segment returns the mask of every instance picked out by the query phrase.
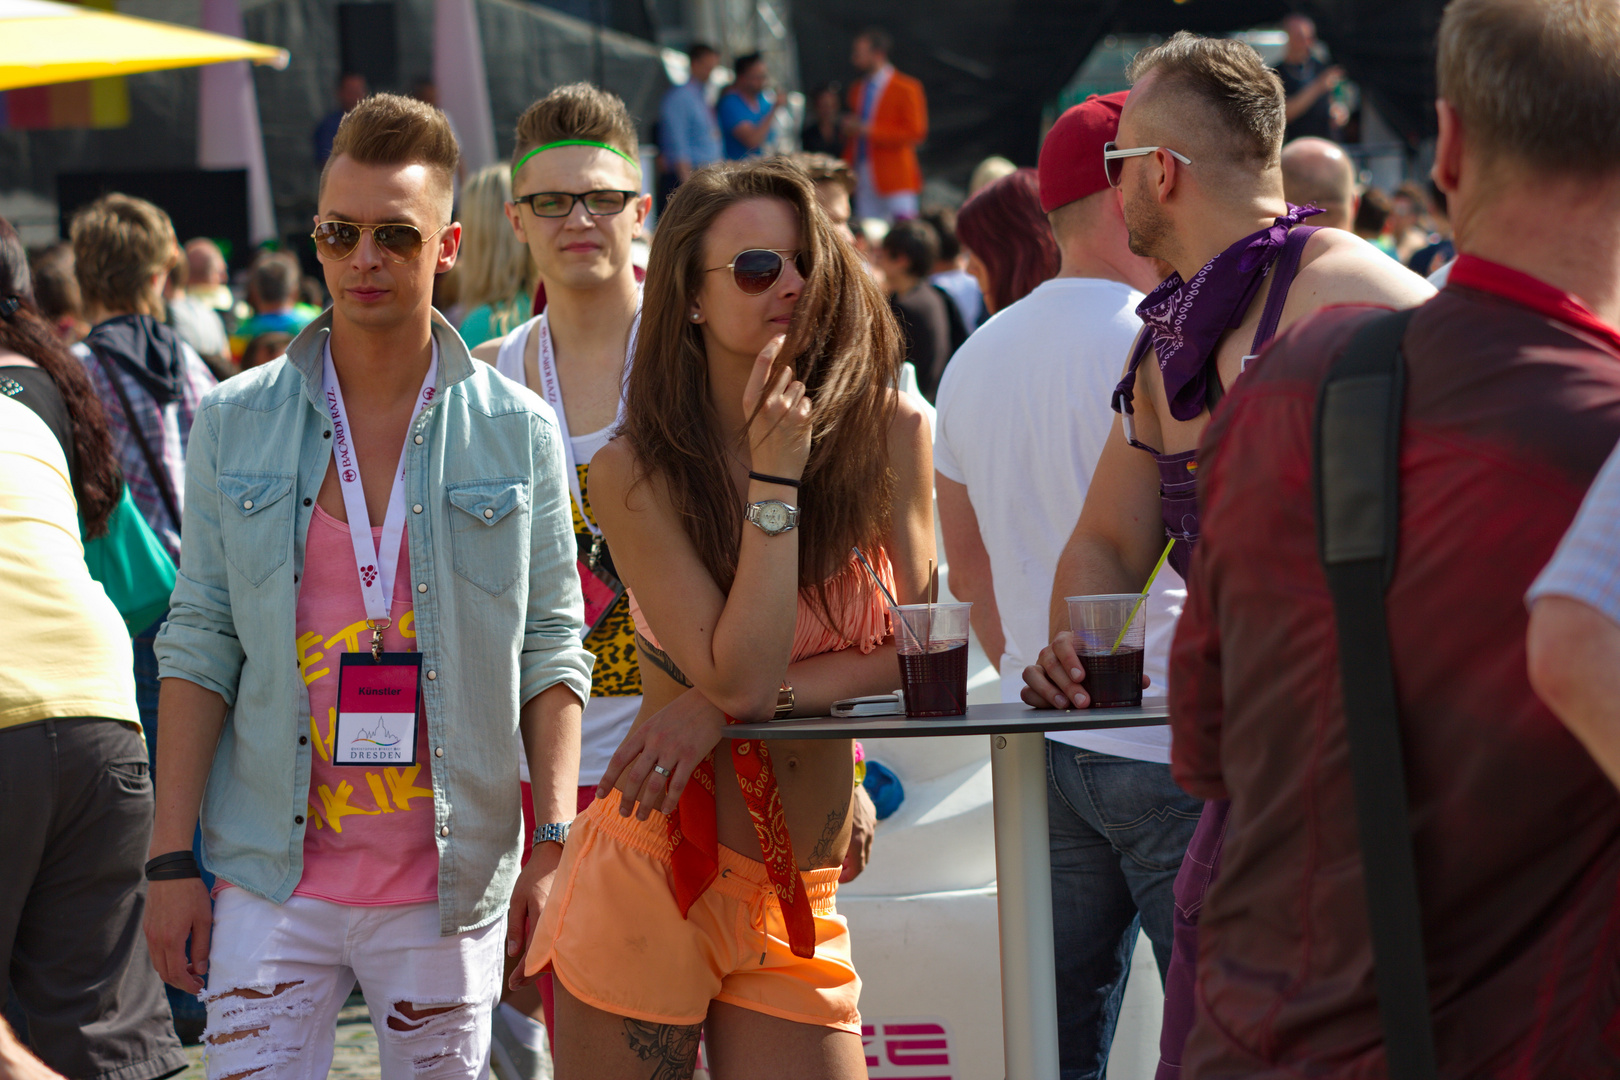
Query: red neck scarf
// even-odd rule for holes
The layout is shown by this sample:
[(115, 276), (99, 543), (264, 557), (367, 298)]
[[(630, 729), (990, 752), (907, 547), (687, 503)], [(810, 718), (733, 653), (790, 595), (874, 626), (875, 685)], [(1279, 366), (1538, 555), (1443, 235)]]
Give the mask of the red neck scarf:
[(1602, 320), (1578, 298), (1521, 271), (1475, 256), (1464, 254), (1458, 257), (1451, 270), (1447, 283), (1489, 293), (1519, 304), (1596, 339), (1620, 357), (1620, 331)]

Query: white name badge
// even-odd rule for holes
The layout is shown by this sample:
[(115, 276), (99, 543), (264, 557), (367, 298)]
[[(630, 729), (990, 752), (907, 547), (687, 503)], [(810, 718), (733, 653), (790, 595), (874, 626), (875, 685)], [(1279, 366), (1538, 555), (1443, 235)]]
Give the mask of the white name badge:
[(417, 764), (417, 723), (420, 694), (421, 653), (388, 652), (375, 659), (368, 653), (345, 653), (341, 655), (338, 691), (338, 713), (332, 748), (332, 764), (342, 766), (407, 765)]

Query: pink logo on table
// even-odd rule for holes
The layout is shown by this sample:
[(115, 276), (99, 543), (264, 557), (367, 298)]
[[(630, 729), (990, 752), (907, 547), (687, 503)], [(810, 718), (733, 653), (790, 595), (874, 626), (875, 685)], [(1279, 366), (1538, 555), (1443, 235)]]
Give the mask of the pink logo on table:
[(870, 1080), (957, 1080), (951, 1059), (949, 1029), (943, 1020), (917, 1018), (862, 1024), (862, 1038)]

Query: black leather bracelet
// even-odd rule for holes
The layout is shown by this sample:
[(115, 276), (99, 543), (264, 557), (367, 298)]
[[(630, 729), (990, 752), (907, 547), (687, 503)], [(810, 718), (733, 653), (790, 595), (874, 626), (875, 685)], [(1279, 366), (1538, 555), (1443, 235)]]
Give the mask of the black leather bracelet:
[(196, 862), (193, 852), (187, 850), (165, 853), (145, 863), (145, 876), (148, 881), (175, 880), (201, 877), (201, 872)]
[(748, 474), (750, 479), (757, 480), (767, 483), (787, 486), (796, 490), (801, 487), (801, 481), (750, 471)]

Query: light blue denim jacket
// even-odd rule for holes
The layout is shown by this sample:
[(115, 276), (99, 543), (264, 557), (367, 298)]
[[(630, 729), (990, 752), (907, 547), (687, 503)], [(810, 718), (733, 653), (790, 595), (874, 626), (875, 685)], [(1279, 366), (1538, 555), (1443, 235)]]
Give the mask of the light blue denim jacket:
[[(441, 934), (452, 934), (487, 925), (504, 913), (520, 865), (519, 705), (559, 682), (588, 699), (593, 658), (579, 643), (583, 611), (563, 454), (554, 414), (539, 397), (474, 361), (457, 333), (435, 313), (433, 332), (439, 346), (438, 391), (407, 436), (405, 498), (416, 643), (423, 656), (423, 691), (431, 755)], [(332, 457), (331, 425), (321, 400), (324, 347), (331, 325), (329, 312), (303, 330), (282, 360), (231, 379), (209, 392), (197, 412), (187, 453), (182, 559), (169, 617), (155, 644), (161, 676), (182, 678), (220, 693), (230, 708), (209, 774), (201, 815), (205, 862), (221, 878), (275, 902), (285, 902), (301, 879), (311, 765), (310, 704), (295, 645), (297, 593), (313, 505)]]

